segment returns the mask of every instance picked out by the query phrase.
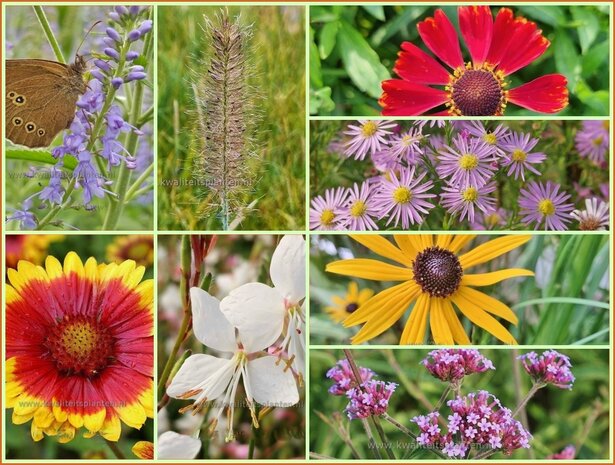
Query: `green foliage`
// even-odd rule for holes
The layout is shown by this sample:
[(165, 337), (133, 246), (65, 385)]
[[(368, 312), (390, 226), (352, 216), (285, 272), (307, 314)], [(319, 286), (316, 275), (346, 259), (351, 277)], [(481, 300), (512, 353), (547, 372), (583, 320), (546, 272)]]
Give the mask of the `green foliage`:
[[(381, 93), (379, 82), (389, 77), (402, 42), (409, 41), (426, 49), (417, 33), (415, 24), (433, 14), (435, 8), (424, 6), (331, 6), (318, 5), (310, 7), (311, 28), (315, 31), (311, 38), (312, 44), (320, 53), (310, 57), (310, 73), (319, 75), (318, 80), (311, 79), (310, 94), (310, 113), (320, 115), (377, 115), (380, 111), (377, 100)], [(511, 88), (544, 74), (561, 73), (569, 79), (570, 105), (559, 115), (584, 116), (603, 116), (609, 114), (609, 21), (608, 6), (523, 5), (513, 7), (514, 12), (537, 22), (552, 46), (536, 61), (510, 76)], [(506, 116), (521, 116), (535, 113), (515, 106), (508, 106)], [(441, 7), (458, 30), (456, 6)], [(332, 101), (322, 98), (325, 91)], [(495, 16), (498, 7), (492, 9)]]
[[(231, 18), (241, 13), (241, 22), (253, 25), (253, 52), (249, 84), (255, 88), (254, 102), (259, 115), (254, 134), (254, 147), (258, 160), (249, 167), (255, 174), (256, 180), (243, 200), (244, 205), (243, 220), (236, 228), (254, 230), (290, 230), (304, 228), (305, 206), (305, 57), (304, 22), (301, 9), (296, 7), (228, 6)], [(198, 213), (205, 210), (210, 199), (199, 195), (193, 187), (164, 185), (165, 181), (181, 178), (191, 179), (196, 165), (195, 154), (196, 139), (204, 137), (198, 129), (198, 116), (193, 85), (194, 73), (204, 72), (199, 65), (206, 51), (205, 36), (202, 30), (204, 16), (211, 17), (221, 9), (212, 6), (162, 7), (158, 9), (159, 20), (165, 25), (158, 30), (158, 173), (160, 185), (158, 193), (159, 229), (220, 229), (220, 220), (213, 215), (201, 221)], [(319, 98), (327, 99), (323, 93)]]

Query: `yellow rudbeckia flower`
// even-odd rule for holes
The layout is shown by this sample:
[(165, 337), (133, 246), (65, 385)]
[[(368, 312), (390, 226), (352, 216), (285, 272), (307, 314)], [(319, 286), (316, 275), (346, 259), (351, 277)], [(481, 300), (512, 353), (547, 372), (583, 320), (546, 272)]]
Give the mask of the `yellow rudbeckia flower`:
[(333, 305), (325, 307), (325, 310), (334, 321), (338, 323), (345, 319), (348, 316), (356, 311), (375, 294), (372, 289), (365, 289), (359, 290), (358, 284), (354, 281), (349, 284), (347, 293), (343, 296), (333, 296), (332, 299)]

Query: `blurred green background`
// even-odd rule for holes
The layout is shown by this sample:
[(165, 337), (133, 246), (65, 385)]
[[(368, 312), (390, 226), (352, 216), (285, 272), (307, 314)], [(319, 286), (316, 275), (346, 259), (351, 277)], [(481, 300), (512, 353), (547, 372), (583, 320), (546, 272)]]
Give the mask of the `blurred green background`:
[[(508, 279), (492, 286), (480, 287), (480, 291), (497, 299), (511, 307), (520, 320), (517, 327), (498, 319), (521, 344), (609, 344), (609, 237), (604, 235), (535, 235), (528, 243), (483, 265), (471, 269), (471, 273), (484, 273), (506, 268), (525, 268), (535, 272), (535, 277)], [(375, 254), (345, 235), (312, 235), (310, 271), (310, 341), (314, 344), (336, 344), (349, 343), (349, 338), (359, 330), (360, 326), (344, 328), (341, 323), (334, 323), (323, 309), (332, 304), (332, 297), (345, 295), (350, 281), (357, 282), (360, 289), (371, 288), (377, 293), (395, 284), (345, 277), (324, 271), (326, 264), (341, 258), (371, 258), (388, 263), (389, 261)], [(473, 344), (499, 344), (498, 340), (485, 331), (473, 325), (458, 312), (465, 329)], [(372, 340), (372, 344), (397, 344), (410, 311), (406, 311), (404, 316), (391, 328)], [(470, 250), (494, 237), (481, 234), (462, 250)], [(588, 299), (586, 304), (574, 303), (572, 299)]]
[[(305, 72), (304, 8), (292, 6), (227, 6), (231, 18), (240, 14), (242, 23), (253, 27), (252, 50), (248, 75), (250, 84), (257, 90), (254, 100), (259, 117), (254, 134), (257, 160), (249, 166), (256, 173), (252, 191), (247, 193), (244, 200), (245, 207), (255, 202), (237, 229), (252, 230), (295, 230), (305, 228)], [(207, 35), (202, 29), (204, 24), (203, 15), (212, 19), (221, 8), (208, 6), (160, 6), (157, 11), (161, 26), (158, 31), (158, 180), (190, 178), (195, 166), (195, 143), (199, 135), (192, 80), (195, 73), (205, 72), (205, 66), (199, 63), (207, 53)], [(194, 200), (201, 194), (188, 187), (167, 187), (159, 184), (158, 202), (159, 212), (159, 228), (165, 230), (221, 229), (219, 219), (212, 215), (201, 217), (198, 212), (203, 209), (205, 200)]]
[[(531, 449), (516, 450), (509, 459), (545, 459), (548, 455), (559, 452), (568, 445), (574, 445), (577, 450), (576, 459), (609, 459), (609, 350), (579, 350), (563, 349), (558, 351), (571, 357), (572, 371), (576, 379), (572, 390), (563, 390), (550, 386), (540, 390), (527, 406), (527, 425), (532, 436)], [(428, 413), (438, 401), (447, 384), (433, 377), (419, 364), (429, 351), (422, 349), (401, 349), (397, 350), (352, 350), (357, 365), (372, 369), (379, 375), (378, 379), (400, 384), (390, 399), (388, 412), (393, 418), (416, 433), (419, 429), (410, 421), (414, 416)], [(369, 450), (366, 436), (360, 421), (349, 421), (343, 412), (348, 400), (343, 396), (332, 396), (327, 391), (332, 383), (325, 375), (328, 369), (345, 356), (341, 350), (318, 350), (310, 352), (310, 402), (313, 407), (310, 420), (310, 451), (341, 459), (351, 459), (349, 448), (323, 420), (320, 414), (330, 421), (341, 415), (341, 424), (349, 428), (350, 437), (363, 458), (374, 458)], [(530, 350), (488, 349), (480, 352), (492, 361), (496, 369), (466, 377), (461, 388), (461, 394), (484, 389), (497, 397), (504, 406), (513, 409), (518, 403), (518, 395), (525, 396), (531, 385), (530, 379), (515, 357)], [(408, 438), (387, 422), (381, 421), (389, 442), (408, 442)], [(423, 450), (414, 458), (440, 460), (433, 453)], [(411, 450), (393, 449), (397, 459), (405, 459)], [(502, 453), (491, 456), (495, 460), (508, 459)], [(445, 407), (439, 411), (446, 416), (451, 412)], [(516, 382), (520, 387), (517, 391)]]
[[(429, 6), (385, 6), (377, 5), (341, 6), (314, 5), (310, 7), (310, 114), (321, 115), (378, 115), (380, 111), (377, 101), (381, 94), (380, 81), (394, 77), (392, 69), (403, 41), (409, 41), (426, 50), (415, 27), (418, 22), (433, 14), (436, 8)], [(570, 104), (560, 115), (580, 116), (584, 115), (605, 116), (609, 114), (609, 5), (580, 6), (548, 5), (519, 5), (511, 7), (516, 15), (521, 15), (537, 23), (551, 43), (549, 49), (536, 61), (508, 77), (511, 88), (545, 74), (562, 72), (569, 80)], [(512, 105), (506, 108), (506, 116), (536, 115), (536, 113)], [(456, 6), (446, 5), (441, 7), (458, 30)], [(501, 6), (491, 8), (494, 16)]]

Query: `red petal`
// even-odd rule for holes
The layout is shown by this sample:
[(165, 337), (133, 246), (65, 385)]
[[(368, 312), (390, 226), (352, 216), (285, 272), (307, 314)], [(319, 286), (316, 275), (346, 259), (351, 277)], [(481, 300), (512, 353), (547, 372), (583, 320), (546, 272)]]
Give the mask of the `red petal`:
[(407, 81), (393, 79), (382, 82), (383, 94), (378, 103), (383, 107), (382, 114), (386, 116), (418, 116), (433, 108), (445, 103), (448, 98), (448, 94), (443, 90), (437, 89), (422, 85), (412, 83)]
[(568, 104), (568, 96), (567, 81), (564, 75), (556, 74), (551, 74), (540, 77), (509, 91), (508, 96), (508, 101), (525, 108), (542, 113), (555, 113), (564, 109)]
[(438, 61), (410, 42), (403, 42), (401, 46), (402, 50), (398, 55), (399, 57), (395, 64), (394, 72), (403, 79), (418, 84), (437, 84), (446, 85), (449, 81), (449, 74), (445, 68), (438, 63)]
[(510, 45), (502, 56), (497, 69), (507, 75), (509, 75), (531, 63), (543, 54), (551, 43), (542, 35), (542, 31), (538, 29), (536, 24), (523, 18), (516, 18), (513, 24), (514, 33), (508, 39)]
[(489, 6), (469, 6), (458, 8), (459, 25), (462, 35), (471, 55), (473, 64), (478, 67), (483, 64), (488, 54), (492, 39), (493, 31), (493, 20)]
[(464, 62), (462, 56), (457, 34), (452, 24), (442, 10), (439, 9), (435, 11), (434, 17), (428, 17), (423, 21), (418, 23), (417, 28), (422, 39), (429, 49), (441, 60), (453, 68), (464, 67)]
[(493, 29), (492, 39), (486, 61), (494, 66), (499, 64), (511, 43), (510, 39), (514, 31), (514, 16), (512, 10), (508, 8), (501, 8), (498, 12)]

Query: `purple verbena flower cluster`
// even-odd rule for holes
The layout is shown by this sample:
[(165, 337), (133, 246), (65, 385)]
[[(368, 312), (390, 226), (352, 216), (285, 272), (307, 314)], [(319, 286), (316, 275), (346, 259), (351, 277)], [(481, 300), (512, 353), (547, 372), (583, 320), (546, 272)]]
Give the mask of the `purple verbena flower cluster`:
[[(404, 122), (361, 120), (347, 127), (327, 148), (343, 157), (364, 160), (369, 159), (373, 167), (365, 170), (365, 180), (346, 187), (335, 187), (311, 199), (310, 228), (314, 230), (376, 230), (382, 228), (407, 229), (422, 225), (431, 214), (444, 210), (443, 226), (450, 225), (452, 220), (467, 221), (473, 229), (487, 229), (506, 228), (513, 223), (536, 229), (566, 230), (573, 219), (579, 219), (573, 213), (575, 205), (559, 184), (530, 178), (542, 176), (541, 165), (547, 161), (547, 154), (536, 148), (541, 140), (527, 133), (513, 131), (504, 123), (493, 127), (478, 121), (430, 122), (430, 128), (443, 129), (444, 134), (426, 134), (427, 121), (415, 122), (408, 127)], [(583, 128), (577, 132), (577, 147), (581, 155), (593, 160), (600, 156), (604, 159), (609, 142), (608, 127), (599, 122), (583, 122)], [(514, 205), (505, 210), (501, 205), (505, 191), (501, 184), (504, 177), (518, 183)], [(583, 150), (578, 145), (586, 139), (591, 140), (594, 148), (600, 141), (600, 152)], [(608, 220), (608, 203), (596, 227), (604, 227)], [(585, 220), (582, 227), (587, 228), (597, 223)], [(608, 191), (604, 194), (607, 203)]]
[(574, 459), (576, 454), (576, 450), (575, 446), (571, 445), (567, 445), (563, 450), (559, 452), (546, 457), (547, 459), (558, 460), (570, 460)]
[(377, 380), (371, 380), (361, 384), (361, 385), (353, 388), (346, 392), (349, 401), (345, 410), (350, 420), (366, 418), (373, 415), (382, 415), (387, 411), (390, 398), (399, 384)]
[(420, 431), (417, 441), (422, 446), (436, 447), (450, 457), (465, 458), (472, 448), (489, 449), (500, 451), (507, 455), (520, 448), (529, 448), (532, 436), (521, 423), (513, 418), (510, 409), (503, 406), (497, 398), (485, 390), (477, 392), (472, 392), (465, 396), (460, 396), (446, 402), (451, 411), (444, 425), (439, 424), (439, 413), (435, 412), (415, 417), (411, 420), (418, 426)]
[[(328, 370), (326, 374), (327, 379), (328, 378), (335, 382), (328, 390), (329, 393), (338, 396), (345, 395), (347, 391), (357, 386), (357, 382), (347, 359), (343, 359), (338, 361), (336, 365)], [(358, 367), (359, 369), (362, 383), (369, 381), (376, 375), (371, 369), (363, 367)]]
[(495, 370), (494, 364), (477, 350), (473, 349), (438, 349), (430, 352), (426, 358), (421, 361), (421, 363), (431, 375), (445, 382), (457, 383), (468, 375), (476, 373), (482, 373), (488, 370)]
[(525, 370), (531, 377), (535, 384), (550, 384), (562, 389), (572, 389), (575, 378), (570, 370), (572, 366), (569, 357), (554, 350), (548, 350), (539, 355), (533, 351), (519, 356), (518, 359), (522, 361), (523, 366)]

